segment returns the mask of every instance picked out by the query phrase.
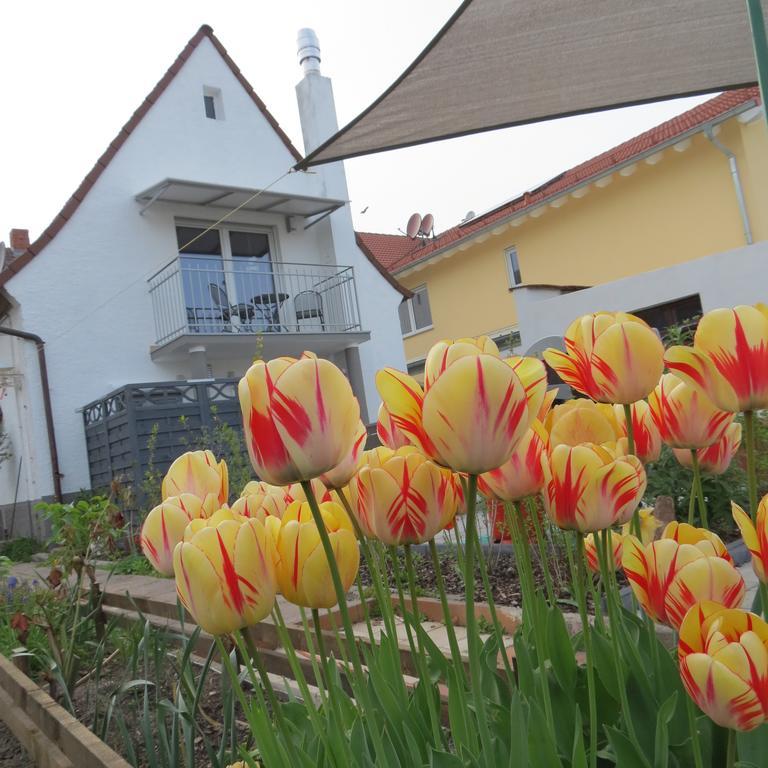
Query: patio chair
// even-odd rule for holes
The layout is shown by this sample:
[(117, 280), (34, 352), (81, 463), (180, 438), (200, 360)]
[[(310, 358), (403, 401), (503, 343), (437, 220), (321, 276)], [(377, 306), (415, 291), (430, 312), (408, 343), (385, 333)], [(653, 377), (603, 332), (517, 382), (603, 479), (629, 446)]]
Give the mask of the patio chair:
[(323, 310), (322, 297), (318, 292), (311, 290), (307, 290), (299, 293), (294, 297), (294, 308), (297, 325), (297, 332), (301, 330), (301, 321), (319, 319), (321, 329), (325, 331), (324, 315)]

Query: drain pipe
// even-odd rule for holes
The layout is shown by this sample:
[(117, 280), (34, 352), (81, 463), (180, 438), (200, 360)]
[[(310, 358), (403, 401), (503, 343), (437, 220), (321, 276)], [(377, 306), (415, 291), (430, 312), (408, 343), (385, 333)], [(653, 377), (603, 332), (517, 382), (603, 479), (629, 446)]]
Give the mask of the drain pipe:
[(715, 138), (715, 134), (711, 125), (706, 128), (705, 133), (708, 139), (716, 149), (718, 149), (728, 160), (741, 217), (745, 240), (748, 245), (752, 244), (753, 240), (749, 218), (742, 184), (735, 154)]
[(0, 334), (7, 335), (32, 342), (36, 345), (42, 392), (46, 426), (49, 448), (55, 501), (61, 503), (63, 498), (62, 494), (61, 477), (55, 435), (45, 353), (45, 344), (40, 336), (28, 332), (0, 326)]

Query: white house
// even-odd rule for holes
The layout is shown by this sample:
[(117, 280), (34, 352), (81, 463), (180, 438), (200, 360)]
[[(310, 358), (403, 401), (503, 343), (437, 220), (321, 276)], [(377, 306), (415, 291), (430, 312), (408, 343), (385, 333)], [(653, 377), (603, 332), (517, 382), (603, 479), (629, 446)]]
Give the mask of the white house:
[[(339, 163), (306, 173), (290, 171), (301, 156), (207, 25), (192, 38), (42, 235), (22, 251), (7, 250), (0, 278), (0, 327), (39, 336), (44, 345), (61, 488), (65, 495), (90, 486), (82, 407), (129, 383), (240, 377), (255, 356), (297, 355), (306, 348), (334, 361), (347, 373), (360, 400), (364, 420), (375, 421), (378, 399), (374, 384), (375, 371), (384, 365), (405, 366), (397, 309), (405, 292), (355, 240), (343, 167)], [(4, 428), (11, 438), (13, 458), (0, 466), (0, 508), (54, 496), (55, 483), (36, 343), (0, 333), (0, 394)], [(320, 75), (317, 42), (310, 30), (302, 30), (299, 43), (304, 76), (297, 89), (306, 152), (337, 129), (330, 80)]]

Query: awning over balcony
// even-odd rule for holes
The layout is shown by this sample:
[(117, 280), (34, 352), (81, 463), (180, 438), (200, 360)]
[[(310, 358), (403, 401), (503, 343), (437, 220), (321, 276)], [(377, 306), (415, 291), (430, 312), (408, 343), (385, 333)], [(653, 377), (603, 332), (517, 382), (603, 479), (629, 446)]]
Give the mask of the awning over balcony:
[(135, 199), (143, 204), (142, 213), (158, 201), (232, 210), (236, 209), (253, 212), (262, 212), (306, 219), (305, 228), (343, 206), (347, 201), (335, 199), (305, 196), (272, 190), (268, 191), (252, 188), (235, 187), (221, 184), (197, 182), (170, 178), (166, 178), (136, 195)]

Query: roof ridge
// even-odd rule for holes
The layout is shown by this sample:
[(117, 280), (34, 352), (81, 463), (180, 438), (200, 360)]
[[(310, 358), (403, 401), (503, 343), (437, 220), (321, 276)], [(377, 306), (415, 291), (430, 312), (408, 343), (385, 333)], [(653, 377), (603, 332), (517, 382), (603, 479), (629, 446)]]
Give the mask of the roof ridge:
[(213, 32), (211, 25), (202, 24), (150, 92), (132, 114), (55, 217), (25, 252), (8, 264), (0, 273), (0, 287), (17, 273), (49, 244), (74, 214), (105, 169), (151, 108), (162, 95), (204, 38), (209, 40), (294, 158), (301, 161), (302, 156), (259, 97)]

